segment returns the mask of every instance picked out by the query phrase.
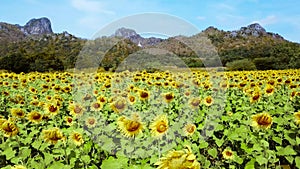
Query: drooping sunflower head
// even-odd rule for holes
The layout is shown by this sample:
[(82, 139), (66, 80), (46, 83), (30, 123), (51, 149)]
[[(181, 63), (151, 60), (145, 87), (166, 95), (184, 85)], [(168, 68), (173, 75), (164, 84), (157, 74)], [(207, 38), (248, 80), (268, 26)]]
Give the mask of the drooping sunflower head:
[(180, 150), (176, 150), (178, 151), (173, 150), (169, 151), (164, 157), (160, 158), (158, 162), (155, 163), (155, 165), (158, 165), (157, 169), (200, 169), (200, 164), (197, 160), (196, 157), (192, 152), (190, 147), (186, 145), (186, 149)]
[(36, 111), (32, 111), (28, 114), (27, 115), (27, 119), (30, 121), (34, 123), (38, 123), (42, 121), (43, 115), (40, 113)]
[(160, 138), (167, 132), (169, 127), (168, 122), (167, 116), (165, 115), (161, 115), (157, 116), (151, 124), (150, 126), (151, 132), (151, 134), (156, 137), (160, 137)]
[(234, 154), (232, 150), (228, 149), (225, 149), (222, 153), (224, 159), (230, 160), (234, 158)]
[(127, 118), (124, 116), (119, 117), (117, 122), (118, 126), (119, 129), (124, 136), (129, 137), (134, 137), (141, 133), (144, 128), (143, 123), (141, 122), (138, 114), (133, 114), (131, 118)]
[(252, 117), (252, 126), (261, 129), (259, 128), (265, 129), (269, 129), (271, 127), (272, 123), (272, 117), (267, 113), (259, 113), (261, 114), (257, 114), (253, 116)]
[(44, 140), (47, 142), (52, 143), (50, 144), (55, 144), (59, 141), (61, 140), (65, 140), (65, 137), (64, 137), (62, 132), (58, 129), (60, 128), (51, 128), (53, 129), (45, 130), (42, 131)]
[(10, 120), (7, 120), (3, 121), (3, 122), (0, 129), (1, 129), (1, 130), (4, 134), (5, 137), (11, 137), (17, 135), (19, 131), (18, 127), (11, 121)]
[(196, 130), (196, 125), (192, 123), (189, 123), (185, 125), (184, 128), (184, 134), (187, 136), (192, 136)]
[(83, 144), (84, 142), (82, 134), (78, 132), (73, 132), (70, 136), (70, 138), (76, 146), (79, 146)]
[(20, 108), (13, 108), (12, 107), (11, 112), (12, 117), (22, 118), (25, 117), (25, 112)]

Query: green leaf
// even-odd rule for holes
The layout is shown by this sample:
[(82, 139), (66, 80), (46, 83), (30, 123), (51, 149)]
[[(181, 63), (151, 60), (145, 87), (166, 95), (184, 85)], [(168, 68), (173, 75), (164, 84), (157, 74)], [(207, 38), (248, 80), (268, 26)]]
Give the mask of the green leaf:
[(120, 158), (116, 159), (110, 156), (109, 158), (104, 160), (101, 166), (101, 168), (106, 169), (112, 168), (113, 169), (121, 169), (126, 168), (126, 167), (128, 164), (128, 159), (124, 157), (125, 158), (118, 157)]
[(288, 163), (292, 164), (294, 160), (294, 157), (290, 156), (285, 156), (285, 158), (290, 162)]
[(253, 158), (248, 162), (246, 163), (245, 168), (246, 169), (255, 169), (255, 160), (256, 162), (255, 158)]
[(274, 136), (273, 135), (272, 140), (273, 140), (280, 145), (282, 145), (282, 139), (278, 137)]
[(7, 160), (9, 160), (15, 156), (16, 152), (15, 150), (14, 150), (10, 147), (6, 148), (3, 152), (3, 153), (6, 157)]
[(85, 163), (89, 163), (90, 161), (90, 156), (86, 155), (84, 155), (80, 157), (83, 162)]
[(295, 159), (296, 167), (299, 168), (300, 168), (300, 156), (297, 156)]
[(293, 147), (289, 145), (290, 146), (285, 147), (285, 148), (278, 146), (276, 147), (277, 151), (277, 154), (282, 156), (291, 155), (296, 155), (297, 153), (293, 148)]
[(268, 163), (268, 159), (264, 157), (261, 155), (256, 157), (256, 160), (260, 166), (261, 165)]
[(53, 155), (45, 152), (43, 153), (44, 155), (44, 161), (45, 165), (49, 165), (53, 160)]
[(20, 147), (20, 152), (21, 152), (19, 156), (23, 158), (24, 159), (28, 157), (31, 153), (31, 149), (30, 149), (27, 147), (22, 147), (21, 149)]
[(41, 144), (42, 144), (42, 141), (41, 140), (37, 140), (35, 141), (31, 144), (33, 148), (38, 149), (39, 149)]
[(217, 149), (215, 148), (210, 149), (208, 150), (208, 154), (215, 158), (217, 157), (218, 153)]
[(199, 147), (201, 149), (207, 148), (209, 144), (205, 141), (201, 141), (203, 142), (200, 142)]
[(235, 156), (233, 160), (239, 164), (241, 165), (243, 162), (244, 161), (243, 158), (236, 156)]
[(48, 169), (71, 169), (71, 167), (63, 164), (64, 163), (57, 162), (53, 162), (49, 167)]
[(252, 151), (252, 148), (249, 148), (246, 143), (241, 143), (241, 149), (242, 149), (247, 153), (249, 154), (252, 153), (253, 149)]

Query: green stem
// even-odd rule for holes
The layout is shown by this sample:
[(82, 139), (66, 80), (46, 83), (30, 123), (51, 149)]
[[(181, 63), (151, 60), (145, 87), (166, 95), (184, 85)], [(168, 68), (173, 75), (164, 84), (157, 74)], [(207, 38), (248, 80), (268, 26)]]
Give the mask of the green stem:
[(69, 161), (66, 149), (67, 149), (67, 146), (65, 141), (64, 145), (64, 149), (65, 157), (66, 164), (70, 165), (69, 164)]

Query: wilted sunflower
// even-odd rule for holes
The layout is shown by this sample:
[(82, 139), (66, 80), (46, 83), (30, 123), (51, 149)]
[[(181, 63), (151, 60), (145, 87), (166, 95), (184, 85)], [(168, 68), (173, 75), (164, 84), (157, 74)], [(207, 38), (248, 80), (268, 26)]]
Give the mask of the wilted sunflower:
[(233, 159), (234, 155), (234, 153), (229, 149), (225, 149), (222, 153), (224, 159), (228, 159), (229, 160)]
[(57, 115), (59, 111), (59, 106), (55, 103), (46, 103), (44, 106), (45, 112), (50, 114), (51, 115)]
[(119, 113), (125, 110), (126, 106), (126, 100), (124, 99), (119, 99), (117, 100), (112, 103), (111, 102), (111, 106), (112, 110), (113, 110), (118, 113)]
[(43, 137), (46, 142), (50, 142), (51, 144), (55, 144), (60, 140), (65, 140), (65, 138), (62, 133), (59, 129), (60, 128), (54, 128), (47, 130), (43, 130), (42, 133), (43, 133)]
[(174, 98), (174, 93), (170, 92), (168, 93), (166, 93), (162, 94), (164, 99), (166, 103), (170, 103), (175, 97)]
[(196, 130), (196, 125), (192, 123), (189, 123), (185, 125), (184, 128), (184, 132), (186, 136), (192, 136)]
[(19, 131), (18, 127), (11, 121), (10, 120), (7, 120), (3, 121), (3, 122), (1, 126), (1, 130), (4, 134), (5, 137), (11, 137), (17, 135)]
[(262, 113), (252, 116), (252, 125), (253, 127), (267, 129), (271, 127), (272, 123), (272, 117), (267, 113)]
[(127, 137), (134, 137), (140, 133), (142, 133), (143, 127), (143, 126), (142, 122), (141, 122), (138, 114), (133, 114), (131, 119), (127, 118), (124, 116), (119, 117), (117, 122), (119, 130)]
[(86, 124), (88, 128), (92, 128), (96, 126), (97, 122), (95, 117), (88, 117), (85, 122), (85, 124)]
[(25, 116), (25, 112), (20, 108), (12, 108), (11, 110), (11, 114), (13, 117), (22, 118)]
[(213, 98), (210, 96), (206, 96), (208, 97), (204, 98), (204, 100), (203, 100), (205, 105), (208, 106), (212, 105), (213, 103)]
[(32, 122), (34, 123), (38, 123), (41, 122), (41, 121), (43, 117), (44, 116), (40, 113), (36, 111), (33, 111), (28, 114), (27, 115), (27, 119)]
[(74, 104), (70, 104), (68, 108), (70, 112), (71, 115), (74, 116), (80, 116), (84, 113), (85, 109), (79, 104), (72, 103)]
[(300, 111), (299, 111), (295, 113), (294, 112), (295, 121), (297, 125), (300, 125)]
[(169, 127), (168, 124), (168, 120), (166, 115), (159, 115), (161, 116), (157, 116), (151, 124), (150, 126), (151, 132), (153, 136), (162, 137), (167, 131)]
[(79, 146), (83, 144), (84, 142), (83, 137), (82, 139), (82, 134), (77, 132), (73, 132), (70, 136), (70, 138), (76, 146)]
[(160, 160), (153, 165), (158, 165), (157, 169), (200, 169), (200, 164), (197, 160), (195, 155), (192, 152), (191, 148), (188, 146), (186, 146), (186, 149), (175, 151), (176, 150), (172, 150), (167, 153), (165, 157), (160, 158)]
[(92, 102), (90, 106), (92, 112), (93, 111), (97, 111), (101, 110), (103, 106), (101, 102), (99, 101), (94, 101), (96, 102)]

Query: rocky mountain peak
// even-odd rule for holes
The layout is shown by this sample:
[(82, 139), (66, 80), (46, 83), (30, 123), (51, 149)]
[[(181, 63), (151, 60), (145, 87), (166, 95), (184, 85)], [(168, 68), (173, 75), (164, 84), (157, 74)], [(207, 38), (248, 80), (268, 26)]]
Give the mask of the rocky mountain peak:
[(257, 37), (261, 35), (266, 35), (267, 33), (265, 29), (259, 24), (258, 23), (254, 23), (252, 24), (251, 24), (246, 27), (242, 27), (240, 30), (242, 36), (246, 36), (249, 35)]
[(135, 31), (135, 30), (130, 29), (122, 27), (123, 28), (120, 28), (116, 30), (114, 35), (113, 36), (126, 38), (130, 38), (134, 36), (139, 36)]
[(37, 35), (48, 34), (52, 34), (53, 32), (51, 27), (51, 23), (49, 19), (44, 17), (37, 19), (32, 19), (25, 24), (25, 25), (20, 27), (20, 30), (26, 35)]

